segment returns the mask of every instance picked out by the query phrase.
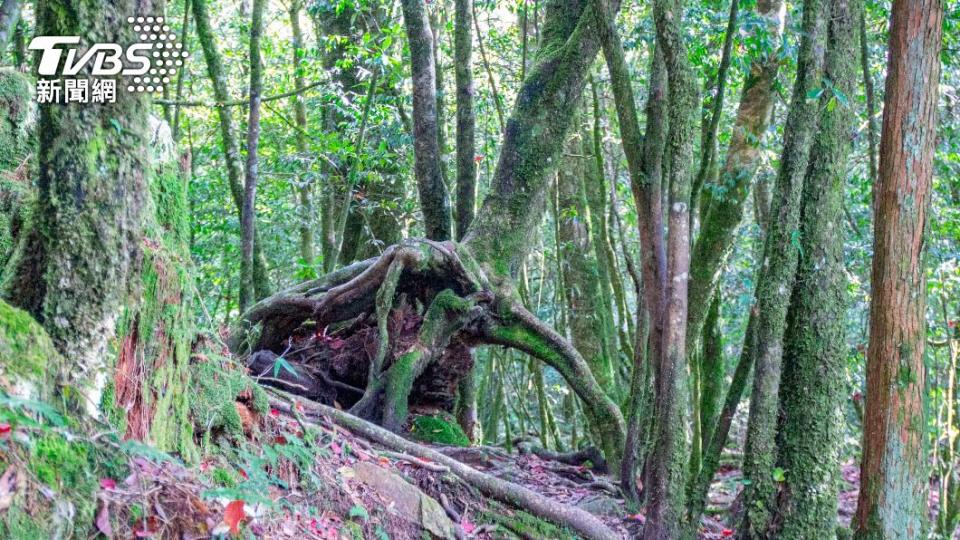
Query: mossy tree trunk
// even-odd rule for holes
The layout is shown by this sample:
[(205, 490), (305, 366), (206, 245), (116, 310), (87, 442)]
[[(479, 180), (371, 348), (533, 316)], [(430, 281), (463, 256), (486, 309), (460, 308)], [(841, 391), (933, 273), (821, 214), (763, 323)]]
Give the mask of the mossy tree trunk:
[[(146, 108), (140, 95), (118, 91), (116, 104), (45, 104), (40, 106), (38, 167), (39, 191), (30, 229), (24, 236), (16, 262), (3, 293), (14, 304), (28, 311), (46, 328), (58, 350), (72, 363), (61, 375), (59, 393), (76, 407), (96, 411), (109, 373), (107, 346), (116, 331), (117, 319), (137, 271), (138, 259), (141, 255), (141, 227), (149, 167), (147, 155)], [(52, 0), (37, 2), (37, 22), (39, 35), (79, 35), (82, 43), (132, 43), (135, 39), (132, 29), (124, 22), (129, 15), (152, 12), (151, 2), (122, 1), (102, 3)]]
[(583, 152), (585, 145), (580, 133), (573, 133), (568, 139), (561, 166), (557, 174), (558, 208), (558, 243), (560, 250), (558, 254), (563, 266), (563, 286), (566, 291), (569, 330), (573, 344), (588, 363), (598, 383), (611, 395), (614, 391), (614, 374), (607, 339), (604, 314), (605, 307), (602, 301), (599, 276), (599, 262), (595, 256), (591, 234), (591, 216), (585, 193), (584, 184), (588, 166), (587, 159)]
[(874, 255), (871, 279), (870, 334), (867, 355), (867, 387), (860, 492), (854, 528), (857, 539), (922, 538), (927, 511), (927, 461), (924, 404), (926, 390), (924, 357), (925, 339), (924, 229), (927, 225), (936, 138), (938, 85), (943, 11), (943, 3), (937, 0), (907, 1), (893, 1), (884, 112), (881, 136), (879, 173), (874, 189)]
[(665, 154), (669, 171), (669, 206), (666, 248), (667, 257), (665, 302), (662, 313), (663, 335), (655, 387), (657, 426), (649, 465), (647, 519), (643, 534), (646, 539), (677, 538), (687, 535), (686, 510), (686, 490), (689, 442), (687, 434), (688, 416), (686, 358), (686, 344), (690, 250), (690, 210), (693, 173), (692, 167), (698, 99), (697, 85), (688, 57), (683, 28), (683, 2), (676, 0), (658, 0), (653, 4), (658, 46), (662, 48), (668, 83), (668, 112), (669, 132)]
[(756, 293), (756, 356), (744, 461), (744, 473), (751, 483), (744, 490), (745, 512), (740, 534), (749, 538), (765, 538), (775, 511), (776, 484), (773, 473), (777, 460), (776, 433), (784, 332), (787, 312), (799, 255), (799, 246), (796, 232), (799, 226), (800, 202), (810, 150), (817, 127), (818, 101), (810, 100), (808, 94), (821, 88), (828, 13), (825, 2), (818, 0), (805, 0), (803, 10), (803, 33), (798, 59), (797, 75), (784, 134), (784, 143), (769, 228), (766, 235), (762, 266)]
[(457, 166), (456, 185), (456, 234), (458, 239), (462, 239), (474, 217), (476, 204), (477, 167), (475, 159), (476, 155), (474, 97), (475, 91), (472, 73), (472, 43), (473, 39), (472, 0), (455, 0), (455, 22), (454, 33), (456, 94), (456, 162)]
[(832, 86), (819, 97), (819, 131), (813, 146), (804, 184), (800, 225), (801, 256), (793, 289), (784, 344), (784, 365), (780, 393), (779, 462), (785, 476), (778, 502), (779, 537), (800, 539), (835, 535), (843, 421), (842, 410), (846, 363), (844, 314), (847, 308), (845, 270), (843, 258), (843, 198), (854, 113), (848, 97), (854, 95), (857, 79), (857, 25), (862, 7), (860, 0), (831, 0), (824, 77)]
[(442, 151), (440, 147), (437, 90), (437, 78), (433, 37), (424, 0), (402, 0), (401, 4), (409, 44), (413, 85), (413, 130), (416, 177), (426, 237), (433, 240), (446, 240), (452, 237), (451, 211), (448, 191), (444, 181), (441, 167)]

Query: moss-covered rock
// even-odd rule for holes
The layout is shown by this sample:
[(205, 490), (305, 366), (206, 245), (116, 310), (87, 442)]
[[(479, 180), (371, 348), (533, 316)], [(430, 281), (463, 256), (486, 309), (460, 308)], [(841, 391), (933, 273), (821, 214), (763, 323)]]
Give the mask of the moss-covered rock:
[(204, 443), (208, 443), (212, 434), (219, 431), (236, 440), (241, 440), (244, 435), (244, 420), (241, 415), (242, 407), (246, 407), (255, 414), (266, 414), (269, 410), (268, 397), (263, 389), (258, 385), (241, 368), (233, 366), (224, 360), (211, 357), (193, 366), (196, 372), (194, 377), (196, 390), (190, 401), (190, 410), (194, 423), (202, 432)]
[(453, 417), (448, 415), (422, 415), (412, 419), (410, 431), (414, 438), (424, 442), (460, 446), (470, 446), (470, 440)]
[(0, 300), (0, 387), (4, 392), (24, 398), (34, 399), (45, 397), (50, 387), (51, 375), (56, 365), (60, 363), (60, 356), (46, 332), (29, 314)]

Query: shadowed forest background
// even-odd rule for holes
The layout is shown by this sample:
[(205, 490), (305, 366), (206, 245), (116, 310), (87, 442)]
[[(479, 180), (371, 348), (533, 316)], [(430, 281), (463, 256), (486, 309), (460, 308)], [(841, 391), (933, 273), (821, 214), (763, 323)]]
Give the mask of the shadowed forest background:
[[(0, 0), (0, 538), (848, 538), (873, 539), (960, 538), (960, 5), (940, 0), (736, 0), (621, 2), (617, 0)], [(133, 93), (119, 76), (114, 104), (38, 103), (36, 36), (80, 36), (80, 53), (95, 43), (135, 44), (141, 32), (164, 34), (185, 56), (161, 57), (163, 89)]]

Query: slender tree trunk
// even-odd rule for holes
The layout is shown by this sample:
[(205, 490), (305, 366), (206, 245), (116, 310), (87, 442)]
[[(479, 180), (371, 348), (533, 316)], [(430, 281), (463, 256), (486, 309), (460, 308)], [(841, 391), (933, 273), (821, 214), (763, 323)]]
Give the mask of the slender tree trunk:
[(441, 150), (439, 146), (435, 56), (433, 50), (434, 44), (424, 0), (402, 0), (401, 4), (409, 43), (413, 81), (413, 98), (415, 170), (426, 238), (437, 240), (451, 239), (451, 224), (449, 196), (443, 178), (441, 167)]
[[(742, 220), (744, 205), (760, 162), (762, 143), (770, 122), (775, 96), (775, 85), (781, 60), (778, 51), (760, 52), (761, 56), (752, 60), (750, 72), (744, 84), (724, 164), (720, 172), (718, 186), (707, 185), (702, 194), (701, 208), (702, 218), (698, 236), (693, 248), (690, 284), (688, 350), (695, 350), (713, 294), (716, 289), (724, 266), (733, 246), (734, 235)], [(785, 19), (785, 3), (781, 0), (757, 0), (756, 13), (765, 24), (755, 26), (754, 34), (764, 42), (779, 42)]]
[(813, 146), (804, 184), (800, 230), (801, 257), (792, 294), (785, 338), (784, 365), (780, 396), (779, 459), (785, 478), (778, 502), (779, 537), (800, 539), (835, 535), (843, 420), (842, 411), (846, 364), (845, 343), (846, 282), (843, 255), (843, 200), (848, 158), (851, 147), (850, 135), (856, 115), (847, 96), (854, 95), (857, 79), (857, 28), (862, 5), (860, 0), (832, 0), (824, 76), (833, 86), (820, 96), (819, 131)]
[(877, 137), (875, 96), (873, 76), (870, 71), (869, 43), (866, 25), (866, 9), (862, 9), (860, 16), (859, 26), (860, 36), (860, 57), (865, 98), (865, 105), (867, 114), (869, 171), (871, 181), (875, 182), (877, 178), (877, 154), (876, 145)]
[[(27, 311), (45, 327), (57, 349), (69, 363), (59, 375), (58, 391), (71, 408), (87, 410), (96, 415), (110, 372), (108, 346), (115, 334), (118, 317), (138, 274), (136, 266), (141, 253), (142, 222), (149, 166), (146, 103), (140, 94), (118, 91), (115, 104), (43, 104), (39, 105), (38, 191), (31, 228), (24, 233), (18, 258), (5, 282), (4, 295), (11, 303)], [(79, 35), (82, 43), (131, 43), (136, 39), (130, 25), (113, 23), (139, 13), (152, 12), (150, 1), (70, 2), (40, 0), (36, 4), (39, 35)]]
[(477, 175), (475, 141), (475, 114), (473, 104), (473, 99), (475, 92), (472, 74), (472, 57), (473, 23), (472, 18), (473, 0), (455, 0), (455, 33), (454, 37), (456, 93), (456, 161), (457, 165), (456, 228), (457, 239), (462, 239), (475, 215)]
[[(244, 192), (243, 177), (243, 167), (231, 107), (226, 104), (231, 102), (221, 55), (217, 48), (213, 30), (210, 25), (207, 0), (191, 0), (195, 16), (197, 35), (203, 51), (215, 99), (218, 104), (217, 110), (220, 122), (221, 138), (227, 172), (227, 177), (233, 199), (238, 211), (238, 216), (242, 222)], [(270, 295), (270, 286), (265, 257), (262, 252), (262, 246), (257, 233), (254, 232), (253, 248), (254, 252), (253, 267), (253, 278), (255, 297), (260, 298)]]
[(251, 18), (250, 43), (250, 57), (249, 109), (247, 142), (247, 153), (243, 203), (241, 215), (241, 275), (239, 305), (242, 313), (256, 298), (253, 273), (254, 259), (255, 203), (256, 187), (258, 180), (258, 151), (260, 131), (260, 105), (262, 86), (262, 64), (260, 52), (260, 43), (263, 27), (263, 15), (265, 0), (254, 0)]
[(867, 355), (867, 389), (860, 493), (855, 521), (855, 537), (862, 539), (922, 538), (927, 511), (927, 462), (924, 403), (926, 389), (924, 360), (925, 334), (924, 232), (927, 224), (935, 145), (943, 4), (938, 0), (894, 1), (892, 9), (879, 173), (874, 189), (875, 232), (870, 315), (870, 336)]
[(766, 236), (762, 270), (756, 291), (757, 327), (756, 356), (744, 461), (744, 475), (750, 482), (744, 489), (745, 514), (739, 533), (744, 538), (766, 538), (774, 512), (776, 485), (772, 472), (777, 462), (776, 433), (778, 414), (778, 403), (785, 323), (799, 255), (799, 240), (796, 235), (799, 225), (801, 196), (811, 147), (817, 126), (818, 101), (810, 100), (808, 93), (821, 89), (826, 36), (827, 4), (821, 0), (804, 0), (802, 36), (791, 106), (784, 132), (784, 144), (769, 228)]
[[(315, 254), (313, 229), (314, 215), (312, 196), (312, 185), (302, 177), (298, 179), (297, 193), (299, 204), (299, 247), (301, 264), (312, 273), (314, 266)], [(293, 54), (292, 61), (295, 89), (300, 90), (305, 86), (302, 64), (302, 57), (305, 53), (303, 34), (300, 22), (300, 13), (302, 9), (301, 0), (292, 0), (289, 9)], [(306, 135), (307, 123), (307, 115), (304, 97), (298, 92), (292, 99), (296, 129), (294, 134), (297, 154), (302, 158), (306, 158), (308, 151)]]
[[(563, 162), (558, 172), (558, 256), (563, 266), (563, 286), (567, 293), (570, 334), (574, 346), (587, 361), (597, 381), (610, 395), (615, 391), (613, 368), (605, 340), (606, 332), (602, 315), (605, 307), (601, 299), (598, 262), (594, 254), (590, 228), (591, 216), (584, 190), (584, 184), (588, 163), (584, 153), (584, 142), (579, 133), (574, 133), (568, 140)], [(576, 113), (575, 124), (579, 124), (580, 115)]]
[(682, 22), (683, 2), (675, 0), (657, 0), (654, 5), (658, 46), (662, 47), (669, 87), (669, 135), (666, 152), (669, 165), (669, 211), (667, 245), (666, 301), (663, 312), (663, 343), (661, 348), (660, 369), (655, 383), (657, 419), (656, 437), (652, 451), (648, 487), (647, 521), (643, 534), (645, 539), (679, 538), (687, 533), (686, 512), (686, 490), (689, 441), (687, 435), (688, 415), (686, 361), (686, 343), (690, 249), (690, 210), (693, 175), (692, 165), (698, 104), (697, 85), (688, 59)]

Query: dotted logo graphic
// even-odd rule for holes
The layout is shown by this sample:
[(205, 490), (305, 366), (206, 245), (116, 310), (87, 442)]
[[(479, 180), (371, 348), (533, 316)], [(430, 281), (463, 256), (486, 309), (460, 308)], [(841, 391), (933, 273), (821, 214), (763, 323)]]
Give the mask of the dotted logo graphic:
[(128, 17), (127, 22), (134, 25), (133, 30), (138, 33), (139, 41), (152, 46), (149, 62), (150, 66), (148, 72), (142, 76), (133, 77), (132, 84), (127, 85), (127, 90), (131, 92), (161, 92), (166, 85), (182, 66), (184, 61), (190, 54), (183, 49), (182, 43), (175, 43), (177, 36), (165, 22), (163, 17)]

